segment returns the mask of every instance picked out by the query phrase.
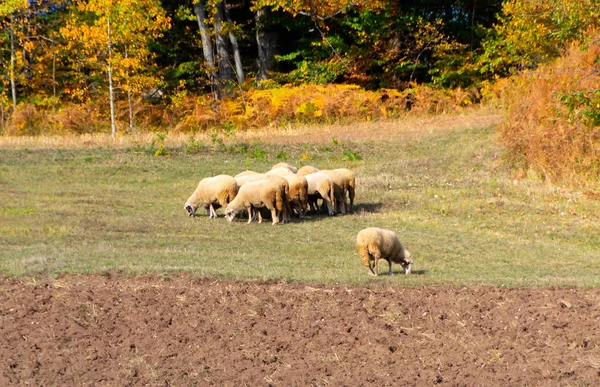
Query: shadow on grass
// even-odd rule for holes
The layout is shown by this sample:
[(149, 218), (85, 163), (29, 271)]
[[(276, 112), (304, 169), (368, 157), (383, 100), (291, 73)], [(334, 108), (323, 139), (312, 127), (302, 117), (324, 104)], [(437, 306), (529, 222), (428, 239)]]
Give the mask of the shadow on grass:
[[(427, 270), (414, 270), (413, 268), (410, 275), (425, 275), (427, 272)], [(393, 275), (405, 275), (403, 269), (399, 269), (401, 270), (393, 270)], [(382, 275), (381, 273), (380, 275)]]
[(377, 202), (373, 203), (363, 203), (355, 204), (353, 209), (353, 213), (358, 213), (362, 212), (367, 213), (376, 213), (380, 212), (380, 208), (382, 207), (382, 203), (380, 202)]

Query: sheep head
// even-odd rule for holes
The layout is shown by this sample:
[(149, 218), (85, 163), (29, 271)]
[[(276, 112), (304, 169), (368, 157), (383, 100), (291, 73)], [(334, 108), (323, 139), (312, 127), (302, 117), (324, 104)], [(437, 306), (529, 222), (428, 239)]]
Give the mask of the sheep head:
[(411, 254), (408, 250), (404, 249), (404, 258), (401, 263), (402, 266), (406, 275), (411, 274), (413, 261), (411, 255)]
[(226, 218), (228, 222), (232, 222), (236, 215), (236, 211), (233, 209), (227, 209), (225, 214), (225, 218)]
[(185, 204), (184, 208), (190, 217), (194, 217), (195, 215), (195, 211), (196, 209), (192, 206), (191, 205), (186, 203), (186, 206)]

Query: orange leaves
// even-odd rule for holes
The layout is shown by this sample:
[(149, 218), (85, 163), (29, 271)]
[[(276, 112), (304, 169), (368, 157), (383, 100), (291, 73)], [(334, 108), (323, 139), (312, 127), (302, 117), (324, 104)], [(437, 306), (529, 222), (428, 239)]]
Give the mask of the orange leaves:
[(587, 43), (570, 45), (565, 55), (553, 62), (542, 66), (534, 72), (529, 72), (503, 80), (497, 84), (490, 95), (499, 97), (501, 102), (507, 106), (507, 120), (499, 127), (501, 142), (508, 148), (508, 154), (515, 165), (526, 170), (532, 168), (550, 180), (569, 180), (573, 182), (598, 181), (600, 166), (600, 128), (588, 119), (590, 114), (598, 111), (592, 104), (594, 100), (584, 101), (588, 97), (593, 96), (600, 87), (600, 43), (595, 32), (589, 32)]
[(382, 8), (386, 1), (380, 0), (327, 0), (323, 1), (305, 0), (255, 0), (252, 7), (254, 10), (266, 7), (274, 9), (280, 9), (292, 14), (294, 17), (299, 14), (311, 17), (315, 21), (320, 20), (324, 20), (337, 14), (342, 14), (353, 8), (358, 9), (367, 9), (376, 10)]

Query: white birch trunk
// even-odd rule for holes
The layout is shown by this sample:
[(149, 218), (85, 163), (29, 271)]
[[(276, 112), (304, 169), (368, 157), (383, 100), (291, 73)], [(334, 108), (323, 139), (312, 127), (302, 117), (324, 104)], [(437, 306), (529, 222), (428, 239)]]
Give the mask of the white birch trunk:
[(192, 5), (196, 16), (201, 36), (203, 54), (206, 65), (210, 83), (216, 99), (220, 99), (220, 88), (216, 71), (215, 61), (213, 47), (209, 29), (205, 22), (206, 18), (206, 14), (202, 0), (199, 0)]
[[(244, 71), (243, 71), (241, 58), (238, 41), (233, 31), (229, 31), (229, 36), (231, 43), (233, 52), (235, 68), (235, 72), (238, 83), (241, 87), (245, 79)], [(233, 25), (233, 22), (230, 15), (227, 5), (225, 1), (223, 1), (224, 8), (226, 20), (229, 23)]]
[(17, 106), (16, 80), (15, 77), (15, 59), (16, 61), (15, 52), (15, 45), (14, 22), (14, 18), (11, 14), (11, 25), (10, 34), (11, 44), (10, 59), (9, 74), (10, 80), (13, 105), (14, 110), (16, 110)]
[(112, 47), (110, 25), (110, 17), (107, 17), (107, 28), (108, 46), (108, 50), (107, 71), (109, 83), (109, 93), (111, 125), (111, 134), (113, 138), (116, 136), (116, 124), (114, 102), (114, 91), (112, 73), (112, 66), (111, 62), (112, 54)]

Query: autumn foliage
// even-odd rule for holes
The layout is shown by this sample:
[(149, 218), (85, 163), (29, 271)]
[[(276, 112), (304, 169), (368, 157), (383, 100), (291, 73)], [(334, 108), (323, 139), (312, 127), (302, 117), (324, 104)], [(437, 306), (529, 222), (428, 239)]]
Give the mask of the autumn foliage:
[(507, 80), (496, 86), (496, 90), (508, 107), (508, 114), (506, 122), (500, 126), (501, 140), (508, 150), (511, 162), (524, 173), (531, 169), (550, 181), (567, 180), (575, 183), (600, 181), (600, 35), (595, 30), (589, 34), (589, 41), (585, 44), (574, 44), (570, 46), (565, 56), (550, 64), (542, 66), (538, 69)]

